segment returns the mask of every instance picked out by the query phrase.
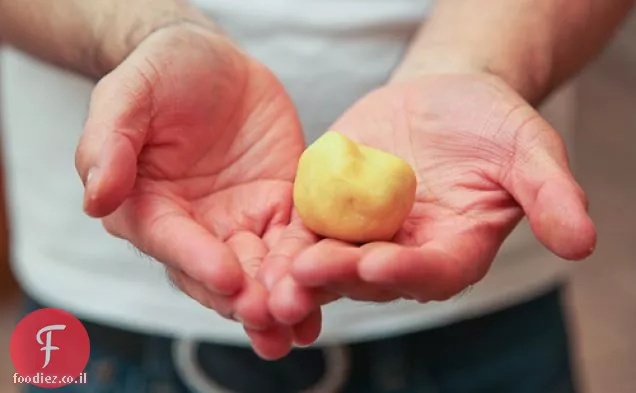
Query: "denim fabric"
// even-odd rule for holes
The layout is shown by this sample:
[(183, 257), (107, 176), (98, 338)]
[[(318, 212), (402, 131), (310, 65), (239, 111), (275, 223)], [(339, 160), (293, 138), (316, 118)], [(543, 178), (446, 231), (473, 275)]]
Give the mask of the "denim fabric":
[[(571, 377), (568, 342), (561, 306), (561, 291), (553, 291), (530, 302), (493, 314), (440, 328), (392, 338), (358, 344), (340, 348), (348, 357), (348, 370), (343, 387), (337, 391), (344, 393), (575, 393), (575, 388)], [(174, 340), (126, 332), (85, 322), (91, 341), (91, 356), (86, 371), (89, 384), (68, 386), (54, 390), (61, 393), (194, 393), (181, 381), (173, 356)], [(261, 361), (248, 349), (206, 343), (197, 346), (196, 359), (199, 370), (224, 388), (223, 392), (248, 393), (298, 393), (313, 385), (322, 376), (328, 365), (322, 351), (314, 349), (296, 350), (288, 358), (274, 362)], [(24, 393), (37, 393), (51, 391), (32, 387), (24, 387)], [(27, 311), (42, 307), (29, 300)]]

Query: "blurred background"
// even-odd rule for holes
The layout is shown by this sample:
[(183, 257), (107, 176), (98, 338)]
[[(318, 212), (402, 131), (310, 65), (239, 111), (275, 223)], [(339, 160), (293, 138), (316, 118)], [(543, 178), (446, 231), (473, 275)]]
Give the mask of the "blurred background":
[[(578, 92), (579, 106), (576, 149), (578, 177), (590, 196), (592, 214), (598, 226), (599, 236), (598, 249), (592, 258), (580, 264), (569, 288), (569, 313), (574, 332), (574, 346), (577, 375), (584, 393), (636, 393), (636, 387), (636, 17), (632, 17), (609, 47), (580, 77)], [(14, 326), (19, 292), (8, 267), (10, 252), (7, 246), (10, 227), (6, 219), (2, 175), (0, 170), (0, 393), (16, 393), (11, 377), (14, 371), (9, 356), (9, 340)]]

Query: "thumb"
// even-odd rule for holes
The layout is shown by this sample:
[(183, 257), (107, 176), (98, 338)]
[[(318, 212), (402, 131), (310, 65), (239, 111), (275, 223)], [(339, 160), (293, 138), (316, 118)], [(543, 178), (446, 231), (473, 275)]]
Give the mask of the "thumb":
[(85, 212), (94, 217), (102, 217), (111, 213), (119, 207), (131, 191), (136, 181), (137, 159), (146, 140), (150, 121), (152, 100), (149, 86), (138, 74), (128, 72), (120, 67), (99, 82), (92, 94), (88, 118), (77, 148), (75, 158), (76, 168), (85, 186), (84, 207)]
[(537, 118), (523, 125), (518, 131), (513, 152), (500, 179), (501, 184), (508, 190), (522, 207), (530, 222), (533, 232), (545, 246), (560, 257), (570, 260), (579, 260), (587, 257), (593, 252), (596, 241), (596, 231), (593, 223), (588, 214), (588, 202), (585, 193), (575, 180), (568, 163), (568, 158), (565, 146), (559, 134), (543, 119)]

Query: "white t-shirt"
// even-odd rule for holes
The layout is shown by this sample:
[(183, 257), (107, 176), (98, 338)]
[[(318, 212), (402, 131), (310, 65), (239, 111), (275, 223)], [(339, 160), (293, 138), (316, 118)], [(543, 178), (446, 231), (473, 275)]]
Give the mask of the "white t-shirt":
[[(64, 308), (86, 319), (134, 330), (240, 344), (248, 343), (240, 325), (223, 319), (171, 287), (161, 265), (139, 255), (125, 242), (109, 236), (98, 221), (84, 215), (81, 208), (83, 188), (74, 168), (74, 153), (86, 116), (92, 84), (80, 77), (50, 66), (11, 49), (4, 49), (1, 57), (3, 136), (13, 239), (13, 259), (15, 274), (27, 292), (45, 304)], [(313, 141), (354, 101), (384, 82), (402, 57), (412, 35), (429, 10), (431, 4), (425, 0), (271, 0), (267, 1), (197, 0), (196, 4), (206, 11), (248, 52), (269, 66), (283, 82), (296, 104), (309, 141)], [(551, 286), (562, 277), (570, 265), (547, 252), (534, 238), (524, 222), (507, 241), (487, 277), (466, 294), (450, 301), (423, 305), (412, 302), (397, 302), (382, 305), (345, 301), (336, 302), (325, 308), (321, 343), (357, 341), (437, 326), (519, 302)], [(569, 141), (574, 107), (573, 93), (570, 89), (555, 98), (550, 119)]]

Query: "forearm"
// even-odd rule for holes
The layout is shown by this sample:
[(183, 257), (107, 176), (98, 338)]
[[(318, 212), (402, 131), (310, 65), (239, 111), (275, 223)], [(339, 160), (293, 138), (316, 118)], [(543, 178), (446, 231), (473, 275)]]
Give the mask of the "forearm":
[(502, 78), (532, 103), (537, 103), (556, 86), (577, 72), (596, 54), (611, 37), (634, 4), (633, 0), (439, 0), (429, 21), (425, 23), (413, 42), (403, 62), (394, 74), (393, 80), (398, 81), (434, 72), (465, 72), (484, 71), (493, 73)]
[(0, 35), (10, 44), (44, 60), (94, 78), (99, 78), (113, 69), (151, 32), (160, 28), (185, 21), (213, 27), (212, 22), (183, 0), (0, 0)]

